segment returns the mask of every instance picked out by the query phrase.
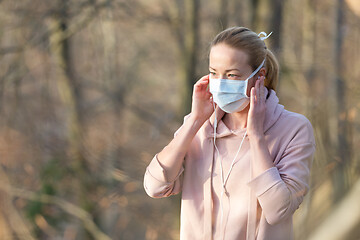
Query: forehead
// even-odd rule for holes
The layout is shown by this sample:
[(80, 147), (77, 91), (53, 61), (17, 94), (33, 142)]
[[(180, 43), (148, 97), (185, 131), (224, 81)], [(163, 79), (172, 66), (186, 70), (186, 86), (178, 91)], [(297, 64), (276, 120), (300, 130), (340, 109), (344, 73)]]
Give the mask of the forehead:
[(244, 51), (234, 48), (231, 47), (225, 44), (217, 44), (211, 48), (209, 58), (209, 66), (217, 70), (224, 70), (232, 68), (237, 68), (245, 71), (249, 69), (247, 68), (251, 68), (248, 64), (248, 58), (249, 58), (248, 54)]

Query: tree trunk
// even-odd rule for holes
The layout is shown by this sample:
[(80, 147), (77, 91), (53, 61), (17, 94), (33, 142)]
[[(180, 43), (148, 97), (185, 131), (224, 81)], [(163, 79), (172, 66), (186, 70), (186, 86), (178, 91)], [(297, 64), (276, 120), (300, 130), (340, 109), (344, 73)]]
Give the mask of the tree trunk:
[[(67, 34), (68, 26), (68, 0), (59, 0), (59, 14), (54, 16), (49, 22), (50, 24), (49, 28), (53, 31), (50, 37), (50, 51), (54, 61), (55, 66), (57, 86), (62, 103), (67, 111), (66, 115), (67, 119), (67, 137), (68, 139), (67, 160), (72, 172), (76, 174), (76, 178), (73, 179), (74, 184), (77, 189), (77, 195), (75, 199), (79, 200), (79, 205), (85, 209), (91, 209), (92, 204), (88, 197), (89, 193), (95, 191), (94, 184), (91, 184), (91, 175), (88, 169), (88, 165), (85, 160), (83, 146), (83, 130), (82, 126), (83, 121), (82, 117), (81, 102), (82, 99), (80, 86), (76, 79), (73, 69), (73, 63), (72, 63), (70, 39)], [(84, 233), (84, 230), (83, 226), (78, 225), (78, 229), (80, 233)]]
[(254, 0), (250, 2), (252, 3), (251, 10), (252, 14), (251, 15), (251, 29), (254, 31), (256, 31), (256, 28), (258, 24), (259, 20), (258, 12), (258, 8), (260, 4), (259, 3), (260, 0)]
[(283, 0), (275, 0), (272, 4), (272, 14), (269, 28), (269, 32), (274, 32), (271, 36), (271, 50), (275, 53), (279, 53), (281, 46), (282, 46), (281, 41), (281, 34), (283, 18)]
[[(113, 90), (119, 87), (119, 74), (117, 70), (118, 66), (117, 56), (118, 52), (117, 47), (116, 31), (113, 16), (113, 11), (111, 8), (110, 0), (107, 8), (101, 23), (103, 34), (104, 62), (104, 77), (103, 84), (105, 85), (104, 89)], [(112, 176), (106, 173), (112, 169), (115, 161), (118, 157), (113, 144), (114, 139), (118, 139), (117, 135), (119, 134), (119, 131), (112, 131), (112, 134), (109, 134), (108, 139), (108, 153), (104, 163), (102, 164), (105, 169), (105, 178), (109, 178)], [(112, 127), (115, 129), (121, 129), (121, 110), (119, 110), (123, 108), (123, 100), (124, 94), (119, 95), (113, 102), (113, 108), (116, 115)]]
[(76, 160), (75, 164), (79, 168), (82, 164), (83, 158), (81, 152), (81, 146), (82, 132), (81, 125), (80, 90), (73, 73), (72, 68), (70, 48), (70, 39), (65, 35), (68, 28), (67, 17), (66, 0), (61, 3), (61, 16), (52, 18), (50, 22), (50, 28), (53, 32), (50, 37), (50, 50), (54, 60), (56, 67), (57, 85), (60, 96), (63, 103), (66, 107), (68, 111), (68, 139), (70, 147), (70, 156)]
[(197, 81), (196, 76), (197, 59), (199, 40), (199, 18), (200, 0), (185, 0), (185, 8), (187, 9), (185, 12), (185, 26), (184, 35), (185, 47), (184, 51), (181, 56), (182, 62), (181, 77), (183, 81), (182, 93), (181, 96), (182, 97), (181, 112), (180, 110), (182, 116), (189, 113), (191, 109), (192, 96), (193, 84)]
[(350, 147), (348, 139), (348, 116), (347, 112), (346, 89), (346, 84), (343, 71), (344, 71), (342, 54), (343, 50), (344, 30), (344, 24), (345, 20), (344, 11), (344, 0), (338, 0), (337, 3), (336, 35), (335, 46), (335, 67), (334, 65), (335, 73), (334, 86), (336, 90), (336, 96), (337, 102), (336, 106), (337, 128), (337, 153), (336, 159), (338, 164), (335, 170), (333, 182), (334, 182), (334, 201), (337, 202), (343, 195), (347, 191), (348, 187), (348, 164), (350, 161), (351, 156), (350, 151)]
[(235, 25), (238, 26), (250, 27), (251, 23), (251, 11), (252, 2), (249, 0), (238, 1), (236, 0), (231, 2), (232, 3), (230, 7), (232, 15), (232, 18)]
[(220, 29), (221, 31), (227, 28), (228, 26), (228, 18), (229, 14), (228, 7), (228, 0), (220, 0), (219, 2), (220, 6), (219, 7), (220, 11), (219, 20)]

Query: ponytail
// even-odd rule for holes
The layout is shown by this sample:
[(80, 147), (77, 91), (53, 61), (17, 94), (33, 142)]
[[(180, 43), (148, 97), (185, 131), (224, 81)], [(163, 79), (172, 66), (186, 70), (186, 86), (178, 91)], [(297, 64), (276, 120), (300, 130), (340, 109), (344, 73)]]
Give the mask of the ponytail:
[(275, 91), (278, 83), (279, 73), (279, 64), (276, 58), (272, 52), (268, 49), (266, 49), (266, 61), (265, 65), (266, 71), (265, 80), (264, 84), (269, 90), (272, 89)]

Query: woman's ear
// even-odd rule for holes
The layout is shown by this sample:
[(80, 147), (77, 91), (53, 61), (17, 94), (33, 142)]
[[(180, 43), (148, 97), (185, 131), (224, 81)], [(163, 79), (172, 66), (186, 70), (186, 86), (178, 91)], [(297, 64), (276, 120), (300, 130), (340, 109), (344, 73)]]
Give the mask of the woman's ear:
[(266, 74), (266, 70), (263, 66), (259, 71), (259, 77), (264, 76), (264, 78)]

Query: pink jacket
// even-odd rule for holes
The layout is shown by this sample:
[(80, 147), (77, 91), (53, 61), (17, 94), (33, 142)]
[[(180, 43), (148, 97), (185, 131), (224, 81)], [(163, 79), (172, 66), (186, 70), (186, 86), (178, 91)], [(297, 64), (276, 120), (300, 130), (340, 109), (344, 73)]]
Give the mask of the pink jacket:
[[(315, 144), (312, 127), (309, 121), (302, 115), (285, 110), (275, 93), (272, 89), (266, 103), (266, 115), (264, 124), (265, 136), (274, 166), (255, 178), (251, 177), (251, 152), (248, 138), (246, 137), (226, 186), (230, 196), (224, 195), (221, 208), (220, 199), (222, 188), (220, 174), (220, 158), (223, 163), (224, 174), (227, 173), (244, 133), (245, 129), (233, 132), (228, 129), (221, 119), (224, 114), (221, 110), (217, 109), (218, 123), (216, 144), (219, 150), (220, 156), (214, 151), (213, 136), (213, 130), (214, 114), (201, 128), (193, 140), (192, 144), (185, 158), (183, 167), (175, 179), (167, 179), (166, 173), (159, 163), (156, 155), (152, 160), (147, 168), (144, 179), (144, 187), (148, 195), (155, 198), (168, 196), (182, 192), (180, 239), (185, 240), (212, 239), (241, 240), (245, 239), (272, 240), (292, 240), (292, 216), (301, 203), (309, 188), (310, 169), (315, 149)], [(221, 221), (221, 212), (223, 212), (223, 221)]]

